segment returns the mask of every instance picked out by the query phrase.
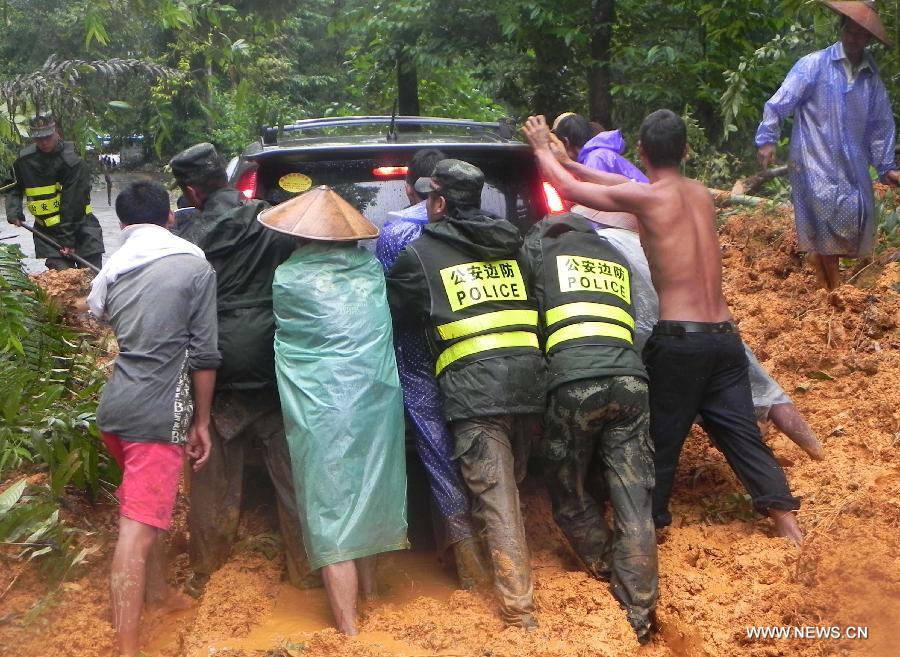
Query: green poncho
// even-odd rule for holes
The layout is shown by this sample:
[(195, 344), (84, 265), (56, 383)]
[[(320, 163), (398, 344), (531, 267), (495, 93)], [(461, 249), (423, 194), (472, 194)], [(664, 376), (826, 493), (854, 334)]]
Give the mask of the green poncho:
[(381, 266), (368, 251), (350, 246), (316, 242), (300, 247), (276, 271), (273, 286), (273, 302), (276, 321), (275, 347), (276, 371), (306, 549), (312, 568), (408, 547), (406, 536), (406, 491), (403, 406), (392, 342), (392, 330)]

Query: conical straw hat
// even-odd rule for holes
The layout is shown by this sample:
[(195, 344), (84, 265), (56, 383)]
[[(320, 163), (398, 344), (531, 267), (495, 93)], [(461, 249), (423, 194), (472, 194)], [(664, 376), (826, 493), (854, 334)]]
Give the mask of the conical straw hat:
[(836, 13), (846, 16), (869, 32), (879, 41), (888, 47), (892, 46), (884, 26), (875, 7), (875, 3), (870, 1), (837, 1), (823, 0), (823, 4)]
[(331, 188), (327, 186), (319, 186), (281, 204), (261, 212), (258, 217), (258, 221), (268, 228), (283, 233), (312, 240), (327, 241), (351, 241), (374, 238), (379, 235), (379, 229)]

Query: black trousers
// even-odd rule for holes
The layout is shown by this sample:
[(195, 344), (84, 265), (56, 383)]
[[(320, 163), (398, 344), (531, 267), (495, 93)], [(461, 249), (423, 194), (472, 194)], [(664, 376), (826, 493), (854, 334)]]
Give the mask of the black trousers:
[(764, 513), (769, 509), (799, 510), (799, 500), (791, 495), (785, 474), (770, 448), (763, 442), (755, 417), (748, 374), (748, 363), (739, 334), (735, 331), (718, 333), (688, 332), (681, 335), (664, 334), (656, 327), (645, 347), (643, 356), (650, 378), (650, 432), (655, 448), (656, 485), (653, 497), (653, 516), (656, 527), (668, 526), (672, 520), (668, 507), (681, 450), (695, 418), (700, 415), (708, 433), (750, 495), (757, 511)]

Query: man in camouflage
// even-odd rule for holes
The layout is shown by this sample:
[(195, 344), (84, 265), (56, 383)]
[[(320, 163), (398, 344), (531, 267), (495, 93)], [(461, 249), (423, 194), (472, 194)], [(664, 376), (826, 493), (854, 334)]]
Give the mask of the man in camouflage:
[[(649, 434), (648, 377), (634, 343), (635, 314), (631, 296), (631, 275), (625, 258), (605, 239), (597, 235), (592, 224), (578, 214), (546, 217), (529, 231), (523, 248), (533, 277), (532, 285), (540, 310), (543, 345), (551, 375), (544, 435), (539, 445), (555, 519), (587, 570), (595, 577), (611, 582), (612, 593), (624, 608), (640, 642), (649, 642), (658, 592), (657, 557), (651, 498), (654, 481), (653, 453)], [(614, 531), (605, 522), (603, 504), (608, 498), (614, 510)]]
[(34, 228), (59, 243), (64, 248), (59, 252), (35, 235), (35, 257), (44, 258), (48, 269), (60, 270), (79, 266), (70, 256), (77, 254), (98, 268), (102, 267), (102, 255), (104, 251), (102, 232), (97, 218), (92, 214), (90, 205), (91, 179), (87, 164), (76, 154), (73, 143), (61, 141), (53, 115), (46, 114), (35, 117), (30, 123), (30, 133), (33, 143), (23, 149), (13, 166), (15, 183), (6, 197), (6, 213), (8, 222), (20, 226), (25, 222), (24, 205), (34, 217)]
[(200, 595), (211, 573), (225, 563), (237, 533), (243, 489), (244, 469), (255, 447), (260, 449), (275, 490), (282, 539), (285, 544), (288, 578), (294, 585), (303, 586), (317, 582), (311, 575), (302, 543), (288, 449), (276, 385), (273, 347), (275, 326), (272, 304), (272, 284), (275, 270), (296, 248), (293, 238), (268, 230), (255, 218), (267, 205), (264, 201), (244, 199), (227, 181), (225, 170), (213, 145), (204, 142), (187, 149), (170, 160), (171, 171), (188, 204), (199, 209), (199, 214), (180, 224), (173, 232), (200, 247), (216, 272), (219, 349), (222, 355), (211, 416), (212, 453), (206, 467), (192, 476), (188, 524), (191, 535), (190, 562), (194, 572), (186, 587), (191, 595)]

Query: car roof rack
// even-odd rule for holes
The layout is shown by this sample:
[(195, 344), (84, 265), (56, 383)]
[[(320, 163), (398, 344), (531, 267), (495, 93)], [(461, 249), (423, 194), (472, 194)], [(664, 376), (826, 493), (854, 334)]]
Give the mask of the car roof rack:
[[(433, 117), (407, 116), (346, 116), (342, 117), (317, 118), (300, 120), (281, 126), (280, 131), (284, 133), (311, 131), (335, 127), (353, 127), (369, 125), (399, 125), (406, 126), (463, 128), (496, 135), (507, 140), (513, 137), (516, 124), (510, 119), (504, 118), (497, 122), (481, 122), (464, 119), (453, 119)], [(267, 146), (276, 145), (279, 127), (264, 126), (261, 131), (263, 144)]]

